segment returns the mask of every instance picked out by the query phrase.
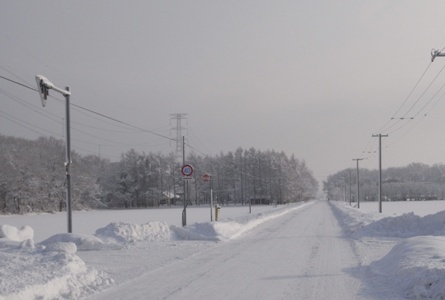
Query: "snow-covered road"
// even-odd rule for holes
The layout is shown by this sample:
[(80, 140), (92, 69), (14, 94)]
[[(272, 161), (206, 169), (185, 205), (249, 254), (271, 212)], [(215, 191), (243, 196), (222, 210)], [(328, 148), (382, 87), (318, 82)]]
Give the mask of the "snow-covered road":
[(359, 261), (353, 251), (349, 240), (344, 237), (337, 220), (327, 202), (317, 202), (312, 205), (304, 206), (263, 224), (239, 238), (223, 243), (178, 262), (155, 270), (96, 295), (92, 299), (301, 299), (359, 299), (360, 277), (355, 270), (359, 270)]

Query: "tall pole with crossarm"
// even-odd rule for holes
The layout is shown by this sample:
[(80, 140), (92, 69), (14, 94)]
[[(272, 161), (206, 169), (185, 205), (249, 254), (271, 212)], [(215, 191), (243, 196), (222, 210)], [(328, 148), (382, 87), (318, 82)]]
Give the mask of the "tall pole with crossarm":
[(41, 75), (36, 75), (36, 80), (39, 93), (42, 102), (42, 106), (45, 107), (48, 94), (48, 91), (51, 89), (56, 91), (60, 93), (65, 97), (66, 101), (66, 160), (65, 164), (66, 172), (66, 199), (67, 209), (68, 229), (68, 233), (72, 233), (72, 221), (71, 198), (71, 192), (70, 169), (71, 160), (70, 141), (70, 105), (69, 103), (71, 94), (68, 87), (64, 90), (56, 87), (45, 77)]

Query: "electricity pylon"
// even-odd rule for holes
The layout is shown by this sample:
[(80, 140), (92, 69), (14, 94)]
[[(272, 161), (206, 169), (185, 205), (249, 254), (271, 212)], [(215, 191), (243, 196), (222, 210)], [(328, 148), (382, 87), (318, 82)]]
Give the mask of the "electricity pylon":
[(174, 113), (176, 114), (171, 114), (170, 122), (170, 124), (173, 119), (176, 123), (176, 127), (171, 128), (171, 130), (176, 130), (176, 143), (175, 152), (177, 160), (177, 161), (181, 161), (183, 150), (183, 143), (182, 138), (183, 136), (182, 131), (188, 129), (182, 126), (182, 120), (187, 119), (187, 113)]

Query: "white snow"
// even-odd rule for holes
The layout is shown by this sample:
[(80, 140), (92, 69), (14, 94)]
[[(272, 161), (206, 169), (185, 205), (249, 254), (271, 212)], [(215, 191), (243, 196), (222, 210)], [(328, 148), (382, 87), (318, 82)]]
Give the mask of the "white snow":
[[(248, 214), (247, 207), (221, 208), (222, 219), (217, 222), (209, 222), (209, 208), (189, 208), (191, 225), (180, 227), (180, 209), (163, 209), (75, 212), (73, 219), (76, 234), (61, 233), (65, 214), (50, 214), (15, 216), (0, 216), (0, 299), (76, 299), (99, 295), (103, 290), (123, 284), (154, 270), (166, 268), (187, 258), (236, 240), (242, 240), (244, 234), (271, 220), (276, 219), (314, 203), (310, 202), (304, 204), (275, 207), (270, 206), (254, 207), (252, 214)], [(445, 201), (407, 202), (391, 203), (391, 208), (384, 202), (384, 214), (376, 213), (377, 203), (362, 203), (359, 209), (340, 202), (330, 202), (333, 211), (344, 232), (345, 237), (350, 240), (360, 261), (363, 279), (368, 282), (360, 296), (365, 299), (445, 299)], [(248, 262), (239, 268), (251, 268)], [(39, 233), (39, 238), (35, 240), (34, 233)], [(296, 246), (297, 255), (303, 255)]]
[(34, 232), (32, 228), (28, 226), (24, 226), (19, 229), (13, 226), (5, 224), (1, 224), (3, 225), (0, 225), (0, 238), (4, 238), (13, 241), (20, 242), (28, 239), (32, 239), (34, 234)]
[[(356, 241), (356, 245), (365, 262), (369, 263), (371, 273), (371, 280), (375, 281), (375, 285), (391, 283), (390, 288), (394, 290), (404, 299), (445, 299), (445, 210), (438, 211), (433, 214), (426, 214), (425, 211), (432, 212), (431, 207), (438, 209), (445, 209), (445, 205), (445, 201), (430, 201), (426, 202), (414, 202), (382, 203), (386, 209), (390, 206), (390, 214), (379, 214), (370, 207), (378, 208), (376, 203), (365, 203), (363, 210), (358, 210), (347, 205), (336, 203), (335, 207), (336, 213), (350, 237)], [(397, 205), (401, 213), (397, 213)]]

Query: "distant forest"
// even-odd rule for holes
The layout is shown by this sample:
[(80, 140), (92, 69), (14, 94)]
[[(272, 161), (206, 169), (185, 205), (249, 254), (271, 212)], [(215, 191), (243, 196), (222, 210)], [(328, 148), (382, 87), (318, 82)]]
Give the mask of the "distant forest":
[[(403, 167), (393, 167), (382, 170), (382, 201), (416, 201), (445, 199), (445, 164), (435, 164), (431, 166), (420, 163), (413, 163)], [(346, 169), (329, 176), (323, 184), (323, 189), (329, 199), (357, 202), (357, 183), (356, 168), (353, 169)], [(378, 196), (378, 185), (379, 177), (378, 170), (359, 169), (360, 195), (360, 201), (379, 201)]]
[[(188, 182), (187, 197), (189, 205), (201, 205), (209, 203), (210, 193), (209, 183), (201, 179), (202, 174), (206, 172), (212, 175), (213, 181), (214, 201), (221, 205), (230, 204), (245, 205), (250, 204), (281, 204), (307, 200), (315, 197), (318, 190), (318, 183), (304, 162), (292, 156), (288, 157), (284, 152), (267, 151), (263, 152), (252, 148), (248, 150), (238, 148), (235, 152), (222, 153), (213, 157), (190, 154), (185, 161), (194, 167), (194, 173)], [(72, 208), (76, 210), (91, 209), (140, 208), (182, 204), (184, 194), (181, 167), (173, 153), (167, 155), (159, 153), (138, 153), (133, 149), (121, 155), (120, 161), (115, 162), (93, 155), (83, 156), (73, 151), (71, 155), (72, 162), (71, 166)], [(0, 135), (0, 212), (4, 214), (13, 213), (44, 212), (63, 211), (66, 205), (65, 142), (51, 137), (42, 137), (36, 140), (30, 140)]]

